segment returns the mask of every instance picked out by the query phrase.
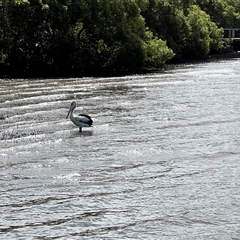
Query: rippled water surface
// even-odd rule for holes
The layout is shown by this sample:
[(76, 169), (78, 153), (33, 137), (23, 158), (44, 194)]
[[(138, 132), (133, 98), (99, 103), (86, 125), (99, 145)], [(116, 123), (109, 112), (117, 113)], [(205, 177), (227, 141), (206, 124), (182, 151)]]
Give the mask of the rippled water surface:
[[(0, 80), (0, 213), (0, 239), (7, 239), (185, 239), (240, 239), (240, 75), (240, 60), (223, 61), (176, 66), (161, 73), (109, 78), (53, 79), (36, 79)], [(83, 113), (91, 115), (94, 122), (93, 128), (85, 128), (81, 134), (66, 116), (72, 100), (77, 102), (76, 114)]]

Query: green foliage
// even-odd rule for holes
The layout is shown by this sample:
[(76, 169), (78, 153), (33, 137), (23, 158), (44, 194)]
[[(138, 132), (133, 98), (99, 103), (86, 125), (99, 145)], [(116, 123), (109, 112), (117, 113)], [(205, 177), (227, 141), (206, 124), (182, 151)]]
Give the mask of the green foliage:
[(194, 57), (200, 55), (206, 55), (210, 50), (210, 38), (208, 28), (207, 20), (201, 15), (205, 14), (204, 12), (200, 11), (198, 7), (194, 6), (187, 17), (190, 29), (189, 34), (188, 40), (186, 46), (186, 56), (191, 57), (192, 54), (193, 56)]
[(196, 2), (201, 8), (204, 11), (211, 16), (212, 21), (213, 21), (220, 27), (227, 28), (231, 27), (232, 28), (238, 28), (240, 24), (240, 0), (196, 0)]
[(198, 56), (205, 55), (209, 53), (211, 48), (215, 48), (215, 49), (219, 47), (221, 43), (222, 30), (218, 29), (216, 25), (212, 22), (211, 21), (209, 15), (208, 15), (197, 6), (193, 5), (190, 9), (189, 13), (187, 17), (187, 21), (189, 25), (189, 35), (186, 42), (183, 55), (186, 57), (190, 58)]
[[(0, 58), (9, 63), (13, 68), (23, 72), (33, 71), (37, 72), (52, 71), (61, 73), (74, 71), (80, 73), (134, 71), (150, 67), (161, 67), (174, 56), (178, 58), (187, 57), (187, 58), (207, 54), (212, 50), (217, 50), (221, 45), (222, 30), (218, 26), (233, 24), (240, 20), (240, 1), (222, 0), (134, 0), (8, 0), (5, 11), (0, 23), (3, 27), (0, 33), (0, 46), (3, 46), (0, 54)], [(217, 26), (213, 21), (215, 13)], [(196, 5), (192, 4), (197, 1), (201, 9)]]
[(171, 0), (167, 1), (161, 0), (150, 0), (148, 9), (143, 14), (145, 17), (147, 26), (149, 26), (150, 30), (156, 34), (160, 38), (166, 41), (168, 46), (173, 50), (177, 58), (194, 58), (203, 55), (208, 54), (211, 50), (215, 50), (219, 48), (221, 44), (221, 40), (223, 33), (211, 20), (210, 17), (197, 6), (193, 5), (191, 1), (185, 1)]
[(166, 61), (170, 60), (174, 55), (173, 51), (167, 47), (166, 42), (162, 40), (155, 37), (154, 39), (152, 32), (148, 32), (148, 40), (144, 42), (144, 49), (146, 57), (145, 58), (146, 65), (158, 68), (163, 66), (164, 65)]
[(157, 36), (162, 39), (166, 41), (168, 46), (173, 50), (177, 58), (181, 58), (182, 54), (182, 50), (189, 33), (188, 23), (187, 22), (184, 11), (188, 12), (186, 8), (183, 8), (181, 1), (173, 0), (169, 1), (159, 0), (150, 0), (148, 9), (142, 14), (146, 18), (146, 23), (150, 30)]

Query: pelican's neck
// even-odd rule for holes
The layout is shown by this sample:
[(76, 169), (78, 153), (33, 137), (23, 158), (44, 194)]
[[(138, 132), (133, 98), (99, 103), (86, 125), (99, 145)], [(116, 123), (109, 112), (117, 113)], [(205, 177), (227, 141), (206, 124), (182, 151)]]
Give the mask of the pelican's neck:
[(74, 109), (73, 108), (70, 112), (70, 118), (73, 122), (74, 117), (73, 114)]
[(77, 119), (73, 116), (73, 113), (74, 109), (72, 109), (70, 113), (70, 120), (77, 126), (79, 126), (78, 123)]

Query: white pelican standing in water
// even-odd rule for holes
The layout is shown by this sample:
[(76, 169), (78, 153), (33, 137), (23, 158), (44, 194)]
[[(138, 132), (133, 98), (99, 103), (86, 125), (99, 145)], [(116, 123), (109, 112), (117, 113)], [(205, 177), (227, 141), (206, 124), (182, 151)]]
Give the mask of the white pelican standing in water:
[(73, 116), (73, 112), (76, 107), (76, 103), (77, 102), (73, 101), (70, 106), (66, 119), (69, 117), (69, 113), (70, 114), (70, 118), (71, 120), (75, 125), (79, 127), (79, 132), (82, 132), (82, 128), (85, 127), (91, 127), (93, 122), (90, 116), (89, 116), (85, 114), (80, 114), (81, 117), (75, 117)]

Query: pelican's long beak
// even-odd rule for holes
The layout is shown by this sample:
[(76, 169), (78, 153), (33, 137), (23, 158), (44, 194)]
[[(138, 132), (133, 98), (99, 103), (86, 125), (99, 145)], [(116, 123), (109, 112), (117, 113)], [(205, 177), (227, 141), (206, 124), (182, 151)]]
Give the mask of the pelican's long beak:
[(68, 112), (66, 119), (68, 118), (70, 113), (72, 109), (72, 105), (71, 105)]

